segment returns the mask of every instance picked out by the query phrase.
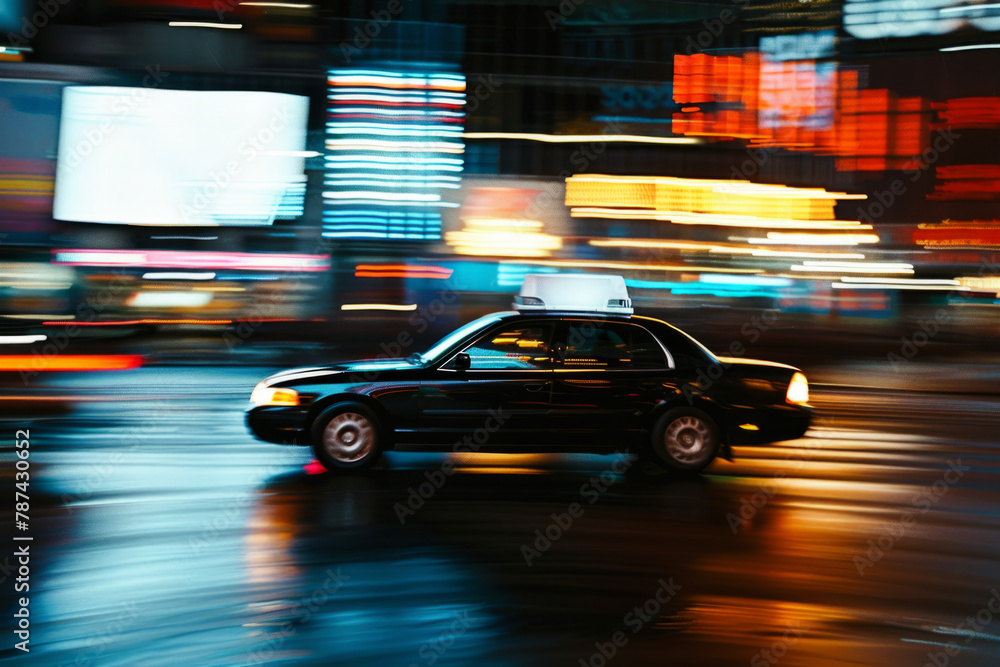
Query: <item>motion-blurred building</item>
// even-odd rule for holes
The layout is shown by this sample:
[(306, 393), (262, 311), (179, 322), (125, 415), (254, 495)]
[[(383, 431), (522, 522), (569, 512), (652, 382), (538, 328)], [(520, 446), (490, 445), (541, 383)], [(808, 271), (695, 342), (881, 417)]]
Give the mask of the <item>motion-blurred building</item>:
[[(528, 271), (612, 271), (625, 274), (649, 306), (677, 308), (706, 302), (866, 317), (890, 317), (911, 303), (995, 303), (992, 283), (959, 280), (992, 275), (981, 259), (995, 248), (997, 100), (985, 75), (997, 52), (986, 47), (999, 24), (994, 7), (951, 0), (896, 17), (893, 3), (805, 1), (792, 7), (751, 0), (710, 3), (509, 3), (392, 1), (339, 4), (217, 0), (141, 0), (42, 2), (4, 1), (0, 15), (4, 39), (0, 62), (0, 201), (5, 311), (32, 321), (78, 320), (80, 300), (102, 298), (86, 315), (97, 322), (207, 323), (396, 317), (449, 291), (499, 306)], [(860, 228), (817, 228), (809, 211), (764, 212), (762, 200), (825, 191), (823, 220)], [(607, 176), (633, 178), (635, 187), (608, 190), (586, 205), (579, 184)], [(674, 178), (670, 197), (688, 198), (682, 207), (661, 200), (661, 185)], [(35, 266), (44, 280), (22, 278), (18, 266)], [(743, 211), (717, 207), (736, 196)], [(749, 187), (754, 183), (786, 187), (784, 192)]]

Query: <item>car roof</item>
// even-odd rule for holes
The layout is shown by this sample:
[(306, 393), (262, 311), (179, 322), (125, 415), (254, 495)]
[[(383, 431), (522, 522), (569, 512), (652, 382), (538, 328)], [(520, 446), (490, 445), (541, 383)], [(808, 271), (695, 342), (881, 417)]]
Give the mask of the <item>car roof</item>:
[(505, 311), (496, 314), (504, 316), (504, 319), (536, 319), (548, 317), (553, 318), (579, 319), (579, 318), (608, 320), (615, 321), (628, 321), (637, 316), (626, 314), (621, 314), (597, 312), (577, 311), (545, 310), (532, 310), (530, 311)]
[[(676, 326), (664, 320), (649, 316), (632, 314), (599, 313), (582, 311), (572, 311), (540, 310), (538, 311), (504, 311), (493, 314), (500, 316), (497, 322), (507, 322), (519, 320), (526, 320), (547, 318), (567, 320), (572, 319), (587, 319), (602, 320), (612, 322), (628, 322), (640, 325), (664, 326), (679, 333), (688, 338), (692, 337)], [(694, 342), (700, 346), (702, 345), (696, 341)]]

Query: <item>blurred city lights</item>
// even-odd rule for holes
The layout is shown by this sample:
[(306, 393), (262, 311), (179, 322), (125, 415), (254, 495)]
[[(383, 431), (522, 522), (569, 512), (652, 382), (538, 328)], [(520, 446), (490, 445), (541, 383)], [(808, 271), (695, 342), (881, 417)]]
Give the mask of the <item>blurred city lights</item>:
[(969, 98), (957, 98), (931, 104), (931, 108), (936, 111), (941, 121), (932, 125), (933, 129), (962, 128), (994, 128), (1000, 126), (1000, 97), (971, 97)]
[(962, 0), (915, 0), (905, 3), (895, 0), (847, 0), (844, 6), (844, 30), (851, 35), (860, 39), (884, 39), (892, 37), (907, 37), (919, 35), (935, 35), (953, 32), (968, 26), (987, 31), (1000, 30), (1000, 16), (966, 16), (971, 13), (987, 10), (995, 6), (990, 4), (964, 4)]
[(552, 135), (533, 133), (475, 132), (466, 132), (462, 136), (471, 139), (502, 139), (536, 141), (547, 143), (574, 143), (597, 142), (658, 144), (669, 145), (689, 145), (701, 143), (699, 139), (679, 137), (666, 137), (612, 134), (589, 135)]
[(959, 286), (948, 286), (921, 284), (876, 283), (856, 284), (858, 283), (845, 283), (842, 281), (832, 283), (831, 286), (838, 289), (861, 289), (884, 290), (909, 290), (932, 291), (944, 291), (948, 292), (957, 291), (969, 291), (970, 288)]
[(927, 199), (936, 200), (973, 199), (995, 199), (1000, 197), (1000, 165), (994, 164), (967, 164), (935, 167), (937, 181), (933, 192), (927, 195)]
[(1000, 278), (992, 277), (964, 277), (958, 277), (956, 282), (962, 286), (973, 290), (997, 293), (1000, 297)]
[[(879, 242), (879, 237), (874, 234), (813, 234), (769, 232), (766, 237), (752, 237), (747, 240), (751, 243), (760, 244), (807, 245), (855, 246), (864, 243), (871, 244)], [(870, 225), (863, 228), (871, 229)]]
[(204, 28), (227, 29), (235, 30), (242, 29), (242, 24), (232, 24), (205, 22), (179, 21), (172, 21), (167, 24), (171, 27), (185, 27)]
[(949, 248), (953, 249), (972, 248), (993, 248), (1000, 247), (1000, 225), (995, 221), (973, 221), (969, 222), (947, 221), (941, 224), (919, 224), (913, 231), (913, 243), (928, 248)]
[(671, 249), (685, 251), (766, 257), (780, 257), (842, 259), (865, 259), (864, 255), (860, 253), (814, 252), (807, 252), (796, 250), (789, 250), (783, 251), (735, 245), (727, 245), (702, 242), (636, 239), (590, 239), (588, 244), (599, 247), (640, 248), (652, 248)]
[(0, 371), (34, 372), (39, 371), (99, 371), (126, 370), (140, 367), (143, 362), (141, 355), (83, 355), (60, 354), (51, 356), (37, 355), (0, 355)]
[(846, 283), (869, 284), (874, 283), (883, 284), (914, 285), (947, 286), (957, 286), (960, 284), (958, 280), (946, 279), (915, 279), (883, 278), (873, 279), (869, 278), (844, 276), (840, 278), (841, 282)]
[(996, 49), (1000, 48), (1000, 44), (993, 43), (989, 44), (967, 45), (960, 46), (943, 47), (938, 50), (942, 52), (950, 52), (971, 50), (990, 49)]
[(213, 280), (217, 275), (213, 272), (147, 272), (142, 275), (143, 280)]
[(406, 312), (416, 310), (417, 304), (386, 304), (371, 303), (367, 304), (341, 304), (341, 311), (364, 311), (369, 310), (398, 311)]
[(270, 253), (209, 252), (189, 251), (136, 251), (122, 250), (58, 249), (53, 251), (54, 263), (72, 266), (114, 267), (119, 266), (158, 268), (200, 268), (283, 271), (302, 271), (306, 272), (323, 271), (329, 266), (329, 255), (305, 255)]
[[(148, 318), (121, 320), (91, 321), (76, 321), (71, 315), (66, 317), (49, 321), (43, 321), (42, 324), (48, 326), (58, 325), (71, 326), (97, 326), (118, 327), (138, 325), (226, 325), (231, 324), (233, 320), (225, 319), (174, 318)], [(31, 316), (40, 320), (43, 316)], [(280, 321), (291, 321), (289, 320), (276, 320)]]
[(137, 292), (126, 300), (126, 305), (139, 308), (198, 308), (208, 305), (212, 300), (212, 294), (205, 292), (189, 292), (165, 291), (163, 292)]
[(355, 267), (355, 277), (382, 278), (411, 278), (448, 279), (452, 274), (454, 270), (443, 267), (419, 265), (391, 264), (360, 264)]
[(464, 76), (450, 72), (408, 72), (389, 70), (333, 69), (328, 74), (330, 119), (326, 125), (327, 169), (325, 183), (324, 237), (431, 240), (441, 238), (441, 209), (458, 206), (442, 198), (442, 190), (458, 188), (463, 159), (445, 156), (463, 154), (465, 147), (461, 140), (465, 84)]
[(306, 4), (275, 2), (240, 2), (239, 5), (243, 6), (266, 7), (297, 9), (311, 9), (316, 5)]
[(46, 341), (48, 337), (45, 335), (29, 335), (0, 335), (0, 344), (11, 345), (27, 344)]
[(535, 220), (463, 217), (464, 227), (460, 230), (445, 233), (445, 240), (458, 254), (467, 255), (537, 257), (547, 256), (562, 246), (562, 240), (557, 236), (542, 233), (543, 223)]
[(832, 219), (836, 200), (864, 199), (866, 195), (856, 195), (813, 188), (801, 188), (736, 181), (676, 178), (672, 177), (621, 177), (587, 174), (567, 178), (566, 201), (573, 217), (658, 220), (684, 225), (701, 225), (785, 229), (872, 229), (860, 222)]
[[(543, 260), (530, 258), (518, 261), (528, 264), (543, 266), (567, 268), (584, 268), (619, 271), (625, 272), (632, 271), (653, 271), (676, 272), (709, 271), (724, 273), (751, 274), (762, 273), (759, 269), (732, 267), (716, 267), (681, 264), (638, 263), (595, 260)], [(499, 260), (503, 262), (511, 262), (515, 260)]]
[(849, 272), (871, 274), (914, 274), (912, 264), (902, 263), (880, 262), (858, 262), (836, 261), (806, 260), (802, 264), (790, 266), (791, 271), (815, 273), (844, 273)]

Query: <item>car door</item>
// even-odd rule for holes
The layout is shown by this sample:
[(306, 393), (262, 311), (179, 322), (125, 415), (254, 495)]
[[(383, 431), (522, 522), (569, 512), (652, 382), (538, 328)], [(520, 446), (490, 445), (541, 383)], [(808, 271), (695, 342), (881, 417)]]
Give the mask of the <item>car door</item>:
[(657, 403), (676, 392), (673, 364), (668, 352), (646, 328), (626, 320), (566, 318), (557, 334), (554, 356), (555, 361), (551, 421), (562, 442), (575, 448), (618, 448), (637, 442), (642, 430), (648, 427), (648, 416)]
[[(467, 437), (481, 450), (486, 451), (496, 445), (528, 445), (545, 441), (551, 402), (553, 365), (551, 348), (556, 326), (555, 320), (537, 320), (508, 322), (493, 328), (474, 342), (457, 351), (434, 372), (434, 377), (421, 382), (418, 424), (422, 442), (437, 444), (450, 444), (462, 441)], [(460, 351), (470, 355), (469, 369), (461, 370), (454, 360)]]

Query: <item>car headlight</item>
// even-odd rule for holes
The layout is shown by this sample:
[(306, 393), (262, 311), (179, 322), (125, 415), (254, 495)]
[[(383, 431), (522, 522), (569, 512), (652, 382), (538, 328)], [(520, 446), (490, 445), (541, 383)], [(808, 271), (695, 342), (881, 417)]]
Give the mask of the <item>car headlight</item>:
[(297, 391), (288, 388), (270, 387), (260, 383), (254, 388), (249, 401), (255, 406), (295, 406), (299, 404), (299, 396)]
[(803, 373), (797, 372), (793, 375), (786, 394), (786, 401), (789, 403), (803, 405), (807, 404), (809, 400), (809, 392), (807, 380)]

